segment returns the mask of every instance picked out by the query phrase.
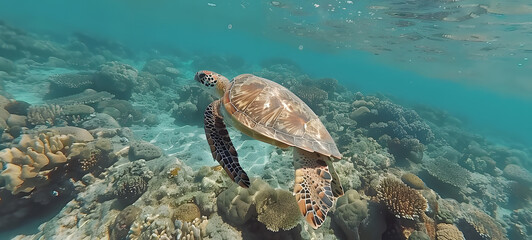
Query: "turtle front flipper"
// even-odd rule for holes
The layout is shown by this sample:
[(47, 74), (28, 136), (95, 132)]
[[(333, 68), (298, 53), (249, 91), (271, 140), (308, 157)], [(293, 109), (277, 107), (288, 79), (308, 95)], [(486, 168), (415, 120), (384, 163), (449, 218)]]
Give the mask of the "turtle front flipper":
[(301, 212), (308, 223), (315, 229), (321, 226), (325, 220), (328, 212), (333, 206), (337, 198), (343, 195), (343, 191), (337, 175), (330, 161), (329, 157), (316, 153), (312, 153), (298, 148), (294, 148), (294, 155), (293, 153), (295, 172), (295, 180), (294, 193)]
[(240, 165), (238, 159), (238, 155), (233, 145), (226, 127), (223, 121), (223, 117), (219, 114), (220, 100), (216, 100), (207, 107), (204, 114), (204, 127), (207, 140), (210, 146), (213, 157), (225, 170), (232, 180), (241, 186), (246, 188), (250, 186), (250, 181), (247, 175)]

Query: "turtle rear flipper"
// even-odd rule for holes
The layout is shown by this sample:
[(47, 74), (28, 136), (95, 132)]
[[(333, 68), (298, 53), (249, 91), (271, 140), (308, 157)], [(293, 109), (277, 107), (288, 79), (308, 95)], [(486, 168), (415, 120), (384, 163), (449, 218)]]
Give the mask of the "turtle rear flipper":
[(231, 178), (234, 181), (241, 186), (246, 188), (250, 186), (250, 181), (247, 175), (240, 165), (238, 159), (238, 155), (233, 145), (226, 127), (223, 121), (223, 117), (219, 114), (220, 100), (216, 100), (207, 107), (204, 113), (204, 127), (207, 140), (210, 146), (213, 158), (217, 160)]
[(312, 153), (298, 148), (294, 148), (294, 166), (296, 170), (295, 175), (295, 180), (294, 193), (301, 212), (308, 223), (315, 229), (321, 226), (325, 220), (328, 212), (333, 206), (337, 198), (343, 194), (343, 190), (339, 182), (338, 177), (331, 164), (327, 164), (331, 160), (326, 156), (316, 153)]

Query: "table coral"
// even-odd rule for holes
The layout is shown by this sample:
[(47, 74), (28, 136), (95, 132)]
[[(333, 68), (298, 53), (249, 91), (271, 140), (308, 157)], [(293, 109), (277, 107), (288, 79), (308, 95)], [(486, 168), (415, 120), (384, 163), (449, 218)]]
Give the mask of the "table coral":
[(417, 191), (409, 187), (405, 184), (399, 181), (392, 178), (385, 178), (380, 184), (377, 189), (377, 198), (398, 218), (414, 219), (422, 215), (427, 208), (427, 202), (425, 198)]

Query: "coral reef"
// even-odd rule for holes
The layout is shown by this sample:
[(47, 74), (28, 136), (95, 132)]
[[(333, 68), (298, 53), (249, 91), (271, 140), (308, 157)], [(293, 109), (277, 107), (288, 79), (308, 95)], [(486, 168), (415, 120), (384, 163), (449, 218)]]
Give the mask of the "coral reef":
[(448, 160), (441, 158), (432, 160), (430, 159), (425, 160), (424, 163), (425, 168), (431, 176), (435, 177), (442, 182), (459, 188), (467, 186), (470, 180), (470, 174), (468, 171), (457, 164)]
[(437, 225), (436, 238), (438, 240), (464, 240), (464, 237), (461, 231), (455, 226), (451, 224), (443, 223), (441, 223)]
[(424, 145), (419, 142), (419, 140), (410, 138), (406, 138), (399, 140), (397, 137), (388, 141), (387, 140), (388, 150), (394, 156), (396, 160), (400, 160), (404, 159), (409, 160), (416, 163), (421, 163), (423, 156), (423, 151), (425, 150)]
[(133, 91), (133, 86), (135, 85), (138, 74), (137, 70), (131, 66), (123, 63), (117, 62), (109, 62), (100, 66), (99, 70), (94, 78), (95, 89), (101, 91), (105, 91), (110, 93), (114, 95), (120, 99), (129, 99)]
[(48, 92), (45, 97), (49, 99), (57, 98), (80, 93), (87, 89), (90, 89), (94, 88), (94, 75), (91, 73), (67, 73), (63, 74), (53, 75), (48, 78), (50, 83)]
[(368, 216), (368, 203), (360, 198), (359, 193), (351, 189), (345, 192), (344, 196), (338, 199), (335, 210), (332, 217), (335, 223), (339, 225), (342, 230), (344, 234), (346, 239), (360, 239), (358, 231), (359, 226), (364, 219)]
[(50, 105), (32, 106), (28, 108), (27, 121), (31, 126), (42, 125), (53, 126), (62, 125), (62, 123), (74, 125), (79, 125), (83, 121), (87, 119), (95, 110), (91, 107), (87, 105), (82, 104), (70, 105), (59, 106), (59, 105), (52, 104)]
[(465, 218), (461, 219), (459, 223), (459, 227), (462, 231), (466, 239), (487, 239), (502, 240), (507, 239), (506, 233), (503, 227), (492, 218), (488, 215), (480, 210), (470, 210), (465, 214)]
[(422, 215), (427, 208), (427, 200), (417, 191), (411, 188), (399, 181), (392, 178), (384, 178), (380, 184), (377, 190), (377, 198), (386, 205), (389, 210), (398, 218), (415, 219)]
[(289, 230), (298, 225), (301, 218), (301, 214), (294, 198), (290, 192), (283, 190), (271, 188), (266, 182), (257, 179), (252, 182), (250, 188), (246, 189), (239, 187), (235, 184), (220, 194), (217, 199), (218, 210), (222, 216), (226, 221), (235, 225), (243, 225), (251, 219), (256, 219), (265, 225), (268, 230), (275, 232), (281, 230)]
[(114, 95), (104, 91), (99, 92), (92, 89), (87, 89), (80, 93), (67, 96), (58, 98), (51, 99), (47, 101), (49, 104), (66, 105), (86, 104), (89, 105), (114, 98)]
[(133, 165), (124, 171), (115, 183), (115, 187), (114, 194), (117, 198), (120, 203), (126, 206), (135, 202), (148, 188), (148, 181), (153, 176), (149, 175), (145, 175), (140, 172), (136, 171), (137, 166)]
[[(49, 179), (49, 174), (56, 166), (66, 163), (70, 154), (69, 147), (77, 142), (84, 142), (93, 140), (89, 132), (78, 134), (79, 135), (85, 135), (91, 137), (80, 137), (84, 139), (76, 139), (75, 135), (60, 134), (61, 129), (58, 129), (59, 134), (50, 131), (39, 134), (35, 136), (29, 135), (23, 135), (17, 147), (13, 147), (2, 151), (0, 157), (3, 166), (5, 164), (5, 170), (0, 173), (0, 177), (6, 188), (14, 194), (21, 192), (29, 192), (38, 187), (47, 183)], [(87, 131), (83, 129), (76, 129), (76, 131)]]

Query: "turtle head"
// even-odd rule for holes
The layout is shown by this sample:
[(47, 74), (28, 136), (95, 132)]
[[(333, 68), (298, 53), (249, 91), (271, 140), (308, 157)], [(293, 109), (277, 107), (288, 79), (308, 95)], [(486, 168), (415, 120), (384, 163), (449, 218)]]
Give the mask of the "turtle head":
[(225, 91), (229, 85), (229, 80), (225, 77), (222, 75), (212, 71), (202, 70), (196, 73), (194, 77), (195, 80), (200, 83), (204, 86), (208, 88), (210, 93), (218, 97), (220, 97), (224, 95)]

